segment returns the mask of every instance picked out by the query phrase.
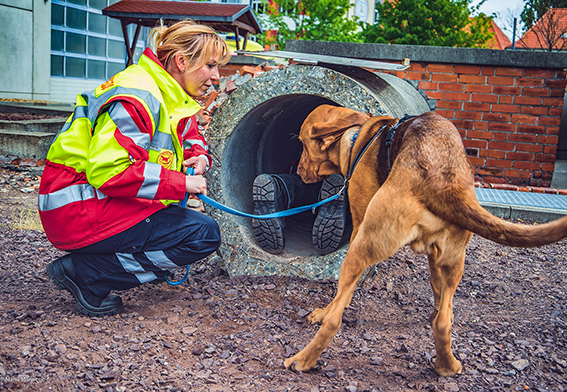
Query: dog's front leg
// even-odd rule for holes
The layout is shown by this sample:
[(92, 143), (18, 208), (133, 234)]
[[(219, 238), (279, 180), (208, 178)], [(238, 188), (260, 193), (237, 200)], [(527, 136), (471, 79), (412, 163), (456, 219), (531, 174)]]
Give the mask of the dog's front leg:
[(291, 368), (297, 371), (307, 371), (314, 367), (318, 359), (323, 351), (328, 345), (337, 332), (341, 325), (344, 308), (349, 304), (357, 284), (361, 277), (365, 269), (357, 256), (352, 245), (346, 256), (341, 269), (336, 296), (326, 308), (314, 310), (308, 319), (311, 323), (322, 321), (322, 325), (310, 344), (297, 354), (285, 360), (283, 365), (287, 368)]

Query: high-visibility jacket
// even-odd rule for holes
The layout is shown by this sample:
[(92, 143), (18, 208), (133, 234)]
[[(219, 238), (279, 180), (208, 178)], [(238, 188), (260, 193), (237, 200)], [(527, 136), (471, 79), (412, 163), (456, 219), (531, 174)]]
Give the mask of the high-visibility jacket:
[(41, 220), (48, 238), (55, 247), (65, 250), (78, 249), (115, 235), (133, 226), (157, 211), (183, 199), (185, 194), (185, 176), (182, 172), (182, 162), (189, 157), (203, 155), (211, 162), (205, 138), (199, 133), (195, 115), (200, 109), (200, 105), (188, 95), (162, 65), (150, 49), (146, 49), (137, 65), (132, 65), (92, 91), (78, 95), (74, 111), (54, 140), (49, 150), (40, 185), (38, 203)]

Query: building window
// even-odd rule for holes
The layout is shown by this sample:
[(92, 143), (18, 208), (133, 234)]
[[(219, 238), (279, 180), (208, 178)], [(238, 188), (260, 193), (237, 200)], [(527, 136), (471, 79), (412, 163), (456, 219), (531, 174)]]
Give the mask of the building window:
[[(51, 49), (51, 76), (107, 80), (125, 67), (127, 57), (121, 25), (118, 19), (110, 18), (102, 14), (102, 9), (117, 2), (119, 0), (52, 0)], [(137, 41), (134, 60), (136, 63), (146, 45), (143, 38)], [(133, 37), (136, 25), (128, 25), (128, 31), (129, 37)], [(147, 36), (146, 28), (144, 27), (139, 37)]]

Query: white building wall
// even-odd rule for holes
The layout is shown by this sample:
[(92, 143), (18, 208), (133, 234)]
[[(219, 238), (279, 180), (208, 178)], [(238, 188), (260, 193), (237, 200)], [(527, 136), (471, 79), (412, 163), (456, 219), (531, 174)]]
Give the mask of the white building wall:
[(93, 90), (106, 81), (102, 80), (84, 79), (70, 78), (52, 77), (50, 80), (50, 88), (51, 92), (49, 100), (55, 102), (74, 103), (78, 94), (88, 91)]
[(0, 76), (0, 98), (14, 98), (43, 100), (48, 99), (49, 93), (50, 63), (49, 64), (51, 5), (49, 1), (41, 0), (0, 0)]

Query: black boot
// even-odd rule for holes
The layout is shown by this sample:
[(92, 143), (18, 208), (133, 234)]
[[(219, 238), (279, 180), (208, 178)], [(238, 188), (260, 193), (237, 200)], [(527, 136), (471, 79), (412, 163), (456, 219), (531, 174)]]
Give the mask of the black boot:
[(118, 314), (123, 308), (123, 303), (121, 297), (114, 295), (109, 295), (103, 298), (97, 296), (79, 281), (70, 255), (66, 255), (53, 261), (46, 266), (46, 272), (58, 289), (63, 289), (68, 291), (72, 294), (76, 301), (77, 308), (84, 314), (95, 317), (99, 317)]
[[(312, 231), (312, 238), (313, 246), (322, 254), (327, 254), (333, 252), (338, 249), (345, 230), (346, 218), (346, 209), (347, 207), (345, 191), (336, 199), (322, 205), (319, 209)], [(342, 176), (338, 174), (333, 174), (323, 181), (320, 192), (319, 201), (328, 198), (338, 193), (344, 185), (344, 180)]]
[[(261, 174), (254, 180), (253, 189), (254, 215), (264, 215), (283, 210), (287, 207), (284, 184), (279, 181), (276, 176), (265, 174)], [(252, 231), (258, 244), (266, 251), (273, 254), (280, 254), (283, 250), (285, 245), (284, 228), (284, 218), (260, 219), (252, 218)]]

